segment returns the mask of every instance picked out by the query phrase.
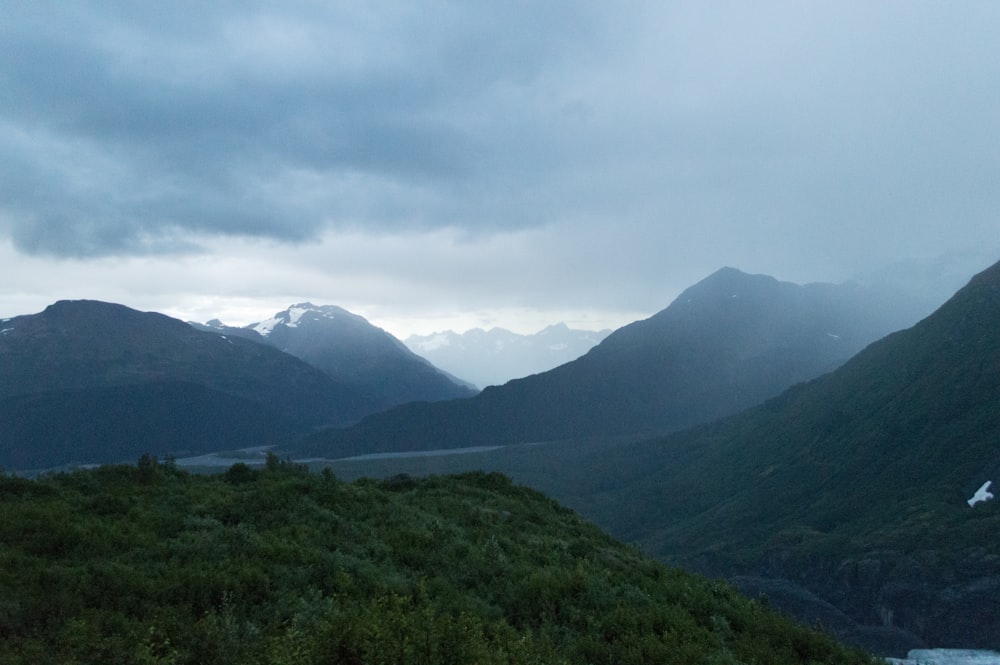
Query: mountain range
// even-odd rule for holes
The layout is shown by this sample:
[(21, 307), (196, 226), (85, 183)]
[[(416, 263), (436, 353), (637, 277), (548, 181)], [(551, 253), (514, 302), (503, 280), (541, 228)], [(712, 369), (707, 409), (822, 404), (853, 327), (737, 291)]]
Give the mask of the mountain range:
[(473, 467), (499, 470), (567, 504), (612, 533), (660, 559), (716, 577), (726, 577), (750, 595), (882, 655), (903, 656), (910, 649), (928, 647), (1000, 649), (1000, 559), (996, 549), (1000, 527), (1000, 365), (1000, 263), (978, 275), (935, 312), (913, 326), (877, 340), (833, 372), (792, 387), (766, 402), (724, 419), (661, 437), (641, 439), (574, 440), (540, 445), (509, 446), (480, 454), (333, 463), (337, 476), (450, 473)]
[[(142, 453), (177, 456), (272, 444), (324, 425), (344, 425), (405, 399), (439, 399), (475, 393), (448, 378), (381, 331), (344, 311), (294, 309), (296, 321), (278, 315), (267, 336), (252, 330), (207, 332), (158, 313), (139, 312), (117, 304), (83, 300), (57, 302), (38, 314), (8, 318), (0, 326), (0, 466), (17, 469), (51, 467), (69, 463), (119, 462), (136, 459)], [(263, 341), (278, 341), (318, 364), (312, 365)], [(313, 346), (296, 334), (309, 329)]]
[(610, 334), (610, 330), (591, 331), (572, 329), (563, 323), (549, 326), (534, 334), (524, 335), (501, 328), (484, 329), (476, 328), (460, 334), (450, 330), (429, 335), (412, 335), (403, 340), (408, 348), (428, 360), (436, 366), (465, 379), (480, 387), (503, 384), (510, 380), (543, 372), (580, 357)]
[(369, 411), (373, 412), (411, 401), (437, 401), (472, 396), (478, 391), (466, 382), (450, 375), (411, 351), (395, 337), (358, 315), (336, 306), (317, 306), (310, 303), (300, 303), (276, 314), (270, 319), (240, 327), (226, 326), (216, 319), (199, 327), (228, 335), (236, 335), (267, 344), (306, 362), (347, 385), (370, 401)]
[[(394, 374), (378, 375), (356, 354), (357, 370), (338, 378), (334, 361), (316, 367), (291, 352), (323, 364), (323, 344), (313, 348), (310, 334), (341, 318), (361, 331), (364, 320), (337, 308), (295, 306), (253, 327), (200, 330), (169, 317), (96, 301), (59, 301), (41, 313), (0, 321), (0, 465), (23, 470), (66, 463), (133, 460), (141, 454), (193, 453), (277, 443), (283, 453), (332, 457), (501, 445), (501, 449), (467, 463), (501, 469), (565, 502), (616, 535), (671, 563), (732, 580), (748, 593), (884, 654), (921, 646), (1000, 647), (1000, 559), (993, 548), (1000, 525), (1000, 503), (993, 498), (1000, 471), (1000, 268), (999, 263), (976, 276), (937, 311), (910, 328), (920, 307), (859, 283), (796, 285), (726, 267), (688, 289), (660, 313), (617, 330), (581, 357), (552, 370), (488, 388), (474, 397), (404, 404), (373, 414), (388, 392), (366, 391), (357, 381), (371, 374), (391, 384)], [(462, 386), (418, 358), (416, 362), (463, 391)], [(414, 356), (390, 337), (388, 346)]]
[(378, 452), (428, 450), (580, 438), (665, 433), (726, 416), (774, 396), (791, 385), (832, 370), (873, 341), (916, 320), (916, 306), (901, 300), (888, 301), (884, 291), (851, 283), (798, 285), (725, 267), (683, 292), (669, 307), (650, 318), (620, 328), (583, 356), (549, 371), (486, 388), (474, 398), (429, 404), (407, 404), (366, 418), (351, 428), (317, 432), (295, 448), (295, 452), (332, 458)]

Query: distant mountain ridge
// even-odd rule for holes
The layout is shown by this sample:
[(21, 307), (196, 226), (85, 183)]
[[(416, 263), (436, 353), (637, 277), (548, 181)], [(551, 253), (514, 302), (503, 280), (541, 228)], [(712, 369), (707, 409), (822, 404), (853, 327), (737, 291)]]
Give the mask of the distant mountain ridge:
[(411, 401), (434, 401), (473, 396), (477, 392), (472, 386), (444, 372), (410, 350), (400, 341), (384, 330), (373, 325), (364, 318), (340, 307), (331, 305), (319, 306), (307, 302), (293, 305), (269, 319), (238, 328), (223, 325), (217, 319), (203, 324), (203, 328), (260, 341), (298, 358), (371, 397), (373, 412)]
[(408, 348), (446, 371), (465, 378), (481, 388), (505, 383), (510, 380), (543, 372), (582, 356), (610, 334), (610, 330), (595, 331), (571, 329), (564, 323), (557, 323), (531, 335), (523, 335), (501, 328), (482, 329), (476, 328), (460, 334), (450, 330), (429, 335), (412, 335), (404, 340)]
[(127, 461), (148, 453), (205, 452), (227, 447), (261, 445), (316, 426), (351, 422), (371, 411), (365, 397), (344, 382), (338, 382), (303, 361), (264, 345), (237, 337), (199, 331), (181, 321), (157, 313), (136, 311), (122, 305), (93, 301), (59, 301), (38, 314), (14, 317), (3, 322), (0, 346), (0, 465), (16, 468), (52, 466), (68, 462)]
[(406, 405), (367, 418), (348, 430), (319, 432), (301, 446), (311, 454), (331, 457), (401, 450), (414, 450), (491, 445), (585, 437), (664, 433), (719, 418), (770, 398), (789, 386), (831, 370), (872, 341), (915, 320), (916, 315), (901, 302), (886, 302), (881, 292), (854, 284), (817, 284), (801, 286), (726, 267), (688, 289), (661, 313), (617, 330), (583, 356), (547, 372), (486, 389), (472, 400)]

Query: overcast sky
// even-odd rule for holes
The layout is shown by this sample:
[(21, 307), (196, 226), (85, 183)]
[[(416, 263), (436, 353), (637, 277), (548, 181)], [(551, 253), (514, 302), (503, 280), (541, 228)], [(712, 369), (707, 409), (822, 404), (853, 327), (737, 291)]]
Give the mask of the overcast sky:
[(218, 317), (230, 325), (261, 320), (295, 302), (342, 305), (403, 337), (410, 333), (498, 325), (528, 333), (561, 319), (583, 328), (614, 327), (663, 309), (684, 288), (725, 265), (797, 282), (836, 281), (903, 259), (1000, 245), (1000, 2), (988, 1), (606, 2), (103, 2), (8, 2), (0, 13), (0, 317), (37, 312), (59, 298), (95, 298), (200, 321)]

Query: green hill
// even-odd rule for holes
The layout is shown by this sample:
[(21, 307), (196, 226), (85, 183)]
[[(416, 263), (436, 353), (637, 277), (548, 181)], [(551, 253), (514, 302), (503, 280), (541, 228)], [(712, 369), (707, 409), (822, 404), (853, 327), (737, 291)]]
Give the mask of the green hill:
[(0, 476), (0, 661), (7, 663), (346, 663), (869, 663), (865, 655), (839, 647), (830, 637), (793, 624), (724, 585), (662, 566), (617, 543), (554, 502), (495, 473), (348, 483), (270, 458), (263, 471), (237, 465), (219, 476), (192, 476), (147, 457), (136, 467), (104, 467), (30, 480)]

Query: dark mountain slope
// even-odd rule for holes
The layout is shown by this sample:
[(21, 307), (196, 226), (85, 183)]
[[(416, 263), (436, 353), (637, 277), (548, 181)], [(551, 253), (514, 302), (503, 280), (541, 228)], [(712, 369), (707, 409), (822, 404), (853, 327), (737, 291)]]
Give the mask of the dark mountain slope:
[(728, 415), (775, 395), (790, 385), (831, 370), (876, 338), (913, 321), (911, 313), (897, 302), (888, 306), (877, 292), (853, 285), (793, 285), (760, 275), (748, 275), (733, 269), (723, 269), (682, 293), (667, 309), (644, 321), (635, 322), (615, 332), (583, 357), (544, 373), (490, 387), (473, 399), (437, 404), (411, 404), (368, 418), (350, 430), (318, 434), (303, 445), (306, 451), (332, 456), (394, 450), (413, 450), (516, 443), (567, 438), (667, 432)]
[(176, 382), (153, 383), (38, 393), (0, 399), (0, 457), (4, 468), (26, 470), (111, 460), (121, 461), (134, 460), (143, 454), (184, 456), (275, 443), (302, 430), (294, 420), (264, 407), (259, 403), (192, 383)]
[(615, 468), (616, 482), (580, 498), (581, 510), (622, 537), (642, 542), (650, 553), (711, 573), (790, 579), (833, 604), (862, 624), (901, 627), (935, 646), (1000, 648), (1000, 501), (969, 502), (986, 481), (1000, 482), (1000, 268), (998, 264), (980, 274), (928, 319), (875, 343), (833, 373), (787, 391), (782, 396), (728, 420), (651, 442), (602, 451), (595, 459), (574, 458), (582, 477), (562, 479), (566, 485), (597, 486), (584, 476)]
[[(235, 440), (237, 432), (250, 434), (243, 445), (270, 443), (277, 437), (320, 425), (350, 422), (368, 412), (369, 405), (348, 386), (336, 383), (322, 372), (289, 355), (251, 341), (198, 331), (185, 323), (159, 314), (138, 312), (123, 306), (92, 301), (61, 301), (36, 314), (5, 320), (0, 338), (0, 420), (7, 425), (0, 433), (0, 465), (54, 465), (69, 461), (118, 461), (132, 459), (143, 452), (208, 451)], [(170, 449), (146, 445), (173, 439)], [(218, 435), (243, 419), (230, 436)], [(55, 454), (56, 447), (73, 454), (68, 457)], [(59, 432), (60, 440), (49, 438)]]
[(318, 306), (303, 302), (278, 313), (271, 319), (241, 328), (224, 327), (216, 321), (205, 325), (231, 335), (239, 335), (261, 341), (301, 359), (371, 399), (372, 403), (371, 413), (411, 401), (435, 401), (473, 396), (477, 392), (474, 388), (448, 375), (411, 351), (401, 342), (384, 330), (373, 325), (362, 317), (336, 306)]

